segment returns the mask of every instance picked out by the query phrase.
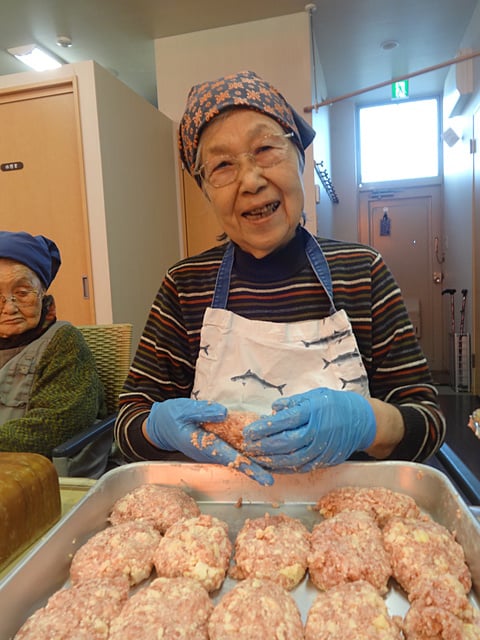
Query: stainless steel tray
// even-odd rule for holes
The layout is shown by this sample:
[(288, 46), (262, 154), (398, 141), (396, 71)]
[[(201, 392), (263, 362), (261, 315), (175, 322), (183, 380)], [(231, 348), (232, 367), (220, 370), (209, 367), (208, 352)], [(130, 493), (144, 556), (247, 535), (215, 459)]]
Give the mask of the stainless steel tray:
[[(463, 547), (473, 578), (472, 603), (479, 608), (480, 594), (480, 525), (450, 481), (442, 472), (425, 465), (401, 462), (352, 462), (306, 474), (276, 475), (273, 487), (262, 487), (239, 472), (222, 466), (183, 463), (143, 462), (122, 466), (105, 474), (74, 507), (0, 583), (0, 639), (12, 638), (26, 618), (46, 601), (54, 591), (68, 583), (69, 564), (74, 553), (91, 535), (106, 527), (108, 515), (114, 502), (127, 492), (144, 483), (155, 483), (182, 487), (199, 502), (202, 512), (214, 514), (228, 523), (232, 542), (246, 518), (281, 512), (300, 518), (310, 530), (322, 517), (310, 508), (322, 495), (335, 488), (352, 485), (366, 487), (381, 486), (410, 495), (426, 513), (457, 534), (457, 539)], [(304, 620), (309, 607), (317, 592), (306, 578), (292, 593), (299, 606)], [(385, 600), (391, 613), (404, 615), (409, 605), (401, 593), (392, 588)], [(228, 577), (216, 598), (220, 597), (236, 583)]]

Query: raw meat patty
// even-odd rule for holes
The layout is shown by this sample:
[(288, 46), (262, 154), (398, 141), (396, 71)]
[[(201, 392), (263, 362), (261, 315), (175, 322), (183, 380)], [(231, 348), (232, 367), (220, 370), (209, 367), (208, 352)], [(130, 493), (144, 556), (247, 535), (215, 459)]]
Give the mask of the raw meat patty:
[(419, 520), (400, 518), (393, 518), (386, 525), (383, 531), (384, 545), (390, 557), (394, 577), (407, 593), (411, 591), (422, 576), (428, 575), (432, 578), (449, 574), (457, 578), (463, 586), (467, 594), (471, 588), (471, 576), (465, 561), (464, 552), (460, 544), (455, 541), (454, 535), (443, 526), (430, 519)]
[(480, 638), (480, 613), (474, 609), (467, 596), (463, 586), (456, 577), (448, 574), (440, 576), (423, 575), (415, 584), (409, 594), (409, 599), (412, 603), (405, 617), (403, 628), (407, 640), (422, 640), (426, 639), (445, 640), (460, 640), (472, 638)]
[(304, 636), (300, 612), (292, 596), (279, 585), (271, 581), (247, 578), (224, 595), (211, 614), (208, 626), (209, 640), (303, 640)]
[(143, 520), (149, 522), (163, 534), (170, 526), (179, 520), (200, 515), (200, 510), (195, 500), (179, 487), (162, 486), (154, 484), (145, 484), (134, 489), (118, 500), (114, 505), (108, 520), (115, 525), (125, 521), (136, 520)]
[(429, 574), (425, 574), (418, 579), (408, 594), (408, 598), (411, 603), (424, 607), (431, 606), (439, 607), (449, 611), (455, 615), (466, 619), (471, 616), (471, 605), (467, 595), (463, 586), (457, 578), (450, 574), (433, 576)]
[(232, 545), (228, 535), (228, 525), (214, 516), (203, 514), (200, 516), (180, 521), (170, 527), (160, 542), (154, 554), (154, 563), (158, 576), (169, 577), (189, 577), (197, 580), (210, 592), (220, 588), (225, 578), (229, 563), (232, 550)]
[(480, 615), (474, 611), (472, 606), (470, 620), (465, 620), (442, 608), (434, 606), (423, 607), (414, 603), (407, 612), (404, 622), (403, 629), (406, 640), (480, 640)]
[(328, 493), (319, 500), (315, 507), (326, 519), (346, 510), (366, 511), (375, 518), (379, 526), (383, 527), (388, 520), (394, 516), (409, 518), (420, 518), (420, 511), (414, 499), (409, 496), (381, 487), (366, 488), (358, 487), (342, 487)]
[(270, 579), (279, 584), (286, 590), (291, 590), (301, 581), (306, 572), (308, 556), (310, 549), (310, 533), (300, 520), (281, 514), (272, 516), (267, 513), (262, 517), (251, 519), (247, 519), (238, 534), (235, 543), (234, 565), (230, 572), (231, 577), (238, 579), (251, 578)]
[(370, 583), (362, 581), (337, 585), (326, 592), (319, 593), (308, 612), (305, 628), (305, 640), (398, 640), (402, 638), (401, 632), (395, 621), (390, 617), (384, 600)]
[(308, 567), (311, 580), (317, 588), (325, 590), (345, 582), (352, 582), (363, 579), (370, 583), (383, 595), (387, 592), (387, 584), (392, 572), (389, 557), (383, 546), (382, 533), (372, 516), (362, 511), (344, 511), (333, 517), (323, 521), (314, 526), (311, 536), (311, 550), (308, 560)]
[(259, 419), (259, 414), (254, 412), (238, 411), (229, 411), (226, 420), (218, 423), (210, 422), (202, 423), (202, 427), (207, 431), (214, 433), (239, 451), (243, 450), (243, 430), (245, 426)]
[(61, 589), (52, 595), (45, 606), (29, 617), (15, 636), (15, 640), (86, 640), (106, 640), (109, 636), (109, 629), (111, 620), (120, 613), (123, 604), (127, 601), (129, 589), (129, 583), (126, 577), (121, 577), (110, 580), (98, 579), (89, 580), (68, 588)]
[(176, 638), (184, 640), (208, 640), (207, 623), (214, 606), (207, 592), (198, 581), (188, 578), (160, 578), (156, 579), (147, 587), (143, 588), (132, 596), (123, 608), (119, 616), (113, 620), (110, 631), (109, 640), (137, 640), (142, 638), (163, 639), (167, 640)]
[(109, 527), (91, 537), (85, 544), (78, 549), (73, 558), (70, 569), (70, 576), (72, 583), (77, 583), (93, 577), (112, 577), (124, 575), (128, 577), (131, 585), (137, 584), (149, 576), (153, 568), (153, 555), (161, 539), (161, 535), (155, 528), (148, 524), (140, 521), (136, 522), (132, 521)]

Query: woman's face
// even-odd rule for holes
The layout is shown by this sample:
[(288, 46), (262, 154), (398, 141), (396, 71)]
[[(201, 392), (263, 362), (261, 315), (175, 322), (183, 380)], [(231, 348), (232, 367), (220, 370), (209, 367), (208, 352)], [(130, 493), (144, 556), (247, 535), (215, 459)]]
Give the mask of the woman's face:
[(298, 152), (293, 142), (287, 138), (287, 151), (285, 159), (273, 166), (265, 168), (260, 167), (248, 156), (240, 155), (258, 148), (265, 136), (285, 134), (281, 126), (272, 118), (249, 109), (236, 109), (214, 120), (201, 135), (200, 164), (222, 155), (238, 157), (239, 167), (237, 179), (232, 183), (222, 187), (213, 187), (204, 180), (203, 188), (225, 233), (244, 250), (259, 259), (289, 242), (293, 237), (302, 215), (304, 203), (304, 192)]
[[(40, 319), (44, 289), (37, 275), (25, 265), (8, 259), (0, 258), (0, 338), (8, 338), (20, 334), (37, 326)], [(9, 296), (17, 296), (17, 302), (11, 300)], [(4, 304), (2, 296), (6, 296), (7, 300)]]

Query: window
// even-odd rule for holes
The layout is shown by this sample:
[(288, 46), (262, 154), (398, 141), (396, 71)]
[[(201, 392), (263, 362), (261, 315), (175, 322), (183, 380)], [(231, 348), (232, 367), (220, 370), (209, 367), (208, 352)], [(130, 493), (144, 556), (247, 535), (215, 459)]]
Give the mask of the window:
[(429, 181), (439, 178), (440, 172), (440, 131), (439, 102), (436, 97), (422, 100), (413, 100), (370, 106), (358, 107), (358, 133), (359, 182), (362, 187), (367, 183), (383, 183), (404, 180)]

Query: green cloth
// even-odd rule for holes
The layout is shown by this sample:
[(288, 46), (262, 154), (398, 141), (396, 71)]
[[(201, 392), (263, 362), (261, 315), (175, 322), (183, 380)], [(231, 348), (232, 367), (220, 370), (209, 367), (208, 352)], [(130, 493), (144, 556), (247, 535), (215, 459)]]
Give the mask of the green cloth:
[(27, 411), (22, 418), (9, 420), (0, 426), (0, 451), (35, 452), (51, 457), (52, 449), (93, 424), (96, 418), (106, 417), (106, 409), (103, 386), (96, 371), (94, 359), (80, 331), (72, 325), (66, 325), (58, 329), (47, 347), (38, 365), (33, 384), (31, 398)]

